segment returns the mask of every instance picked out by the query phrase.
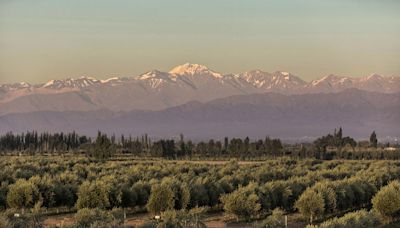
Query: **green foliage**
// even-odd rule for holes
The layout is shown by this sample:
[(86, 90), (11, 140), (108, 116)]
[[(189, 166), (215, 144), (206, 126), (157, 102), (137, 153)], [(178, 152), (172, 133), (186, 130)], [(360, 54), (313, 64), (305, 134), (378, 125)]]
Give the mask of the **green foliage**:
[(185, 184), (180, 182), (178, 179), (172, 177), (168, 177), (163, 179), (161, 184), (167, 186), (173, 191), (174, 199), (174, 204), (173, 208), (177, 210), (185, 209), (188, 205), (190, 201), (190, 191), (189, 187)]
[(124, 210), (120, 208), (114, 208), (109, 212), (113, 219), (113, 223), (118, 225), (122, 225), (124, 221), (125, 217), (125, 215), (126, 215)]
[(78, 195), (78, 199), (76, 205), (78, 209), (87, 208), (100, 208), (104, 209), (110, 206), (109, 197), (109, 195), (110, 189), (108, 185), (102, 181), (91, 181), (93, 182), (85, 181), (79, 188)]
[(387, 218), (392, 218), (390, 219), (399, 218), (400, 216), (400, 181), (393, 181), (386, 186), (382, 187), (372, 200), (373, 208), (380, 214), (384, 217)]
[(107, 159), (114, 155), (116, 152), (116, 146), (112, 141), (110, 138), (108, 138), (106, 134), (103, 134), (99, 131), (96, 139), (89, 152), (90, 152), (89, 155), (97, 159)]
[(190, 210), (172, 210), (166, 211), (161, 214), (161, 220), (162, 220), (157, 226), (157, 228), (160, 227), (172, 227), (193, 228), (206, 228), (205, 224), (200, 221), (200, 219), (204, 214), (206, 212), (206, 208), (203, 207), (199, 208), (197, 207)]
[[(337, 158), (346, 159), (400, 159), (399, 149), (391, 151), (386, 151), (377, 148), (378, 143), (375, 132), (371, 135), (370, 142), (357, 142), (349, 136), (343, 137), (343, 132), (341, 128), (332, 134), (320, 137), (312, 144), (308, 143), (304, 143), (292, 145), (283, 145), (280, 139), (267, 137), (263, 140), (259, 139), (252, 140), (248, 137), (242, 138), (233, 138), (229, 140), (226, 136), (223, 141), (212, 139), (195, 143), (189, 140), (185, 142), (183, 134), (178, 141), (171, 139), (162, 139), (154, 142), (149, 138), (147, 134), (134, 138), (122, 135), (118, 138), (114, 135), (109, 136), (99, 132), (93, 143), (91, 138), (84, 136), (79, 136), (75, 132), (69, 133), (46, 133), (28, 132), (20, 134), (8, 133), (4, 135), (0, 135), (0, 150), (1, 154), (23, 154), (31, 155), (47, 153), (56, 153), (64, 155), (69, 155), (72, 153), (84, 152), (90, 157), (101, 161), (106, 160), (117, 154), (129, 154), (137, 156), (151, 157), (161, 157), (169, 159), (206, 158), (236, 158), (247, 159), (289, 156), (293, 158), (312, 158), (328, 160)], [(29, 179), (34, 174), (28, 171), (20, 174), (19, 178)]]
[(149, 183), (143, 181), (139, 181), (135, 183), (134, 183), (132, 187), (132, 191), (135, 192), (137, 197), (136, 204), (140, 206), (145, 206), (147, 203), (150, 195), (151, 187)]
[(307, 218), (307, 217), (310, 218), (310, 223), (314, 222), (313, 221), (313, 218), (323, 215), (324, 211), (325, 211), (323, 195), (319, 192), (318, 192), (311, 188), (308, 188), (300, 197), (296, 202), (295, 206), (303, 216)]
[(258, 187), (255, 183), (251, 183), (244, 187), (240, 187), (235, 191), (229, 194), (224, 195), (221, 197), (221, 201), (224, 205), (224, 211), (230, 214), (232, 214), (239, 218), (243, 217), (247, 219), (257, 214), (261, 208), (261, 206), (259, 202), (259, 198), (256, 191)]
[(343, 216), (338, 218), (336, 217), (332, 219), (326, 221), (319, 225), (313, 226), (307, 226), (307, 228), (313, 228), (311, 227), (318, 228), (371, 228), (378, 227), (381, 223), (379, 219), (375, 214), (371, 212), (367, 212), (366, 210), (358, 210), (360, 211), (352, 212), (348, 213)]
[[(99, 209), (94, 209), (85, 208), (78, 210), (76, 214), (75, 215), (75, 221), (77, 225), (77, 227), (82, 228), (87, 228), (92, 227), (93, 224), (96, 224), (101, 227), (105, 224), (111, 223), (113, 221), (113, 217), (108, 213)], [(99, 225), (102, 224), (101, 226)]]
[(324, 200), (324, 212), (327, 213), (332, 213), (335, 211), (336, 207), (336, 194), (334, 190), (330, 187), (328, 185), (326, 182), (319, 182), (321, 183), (317, 183), (313, 188), (317, 193), (320, 193)]
[(32, 182), (24, 180), (25, 179), (19, 179), (16, 183), (9, 186), (9, 190), (7, 196), (7, 203), (9, 207), (16, 208), (29, 208), (34, 206), (35, 204), (39, 199), (40, 194), (38, 189)]
[[(290, 213), (295, 210), (295, 203), (309, 190), (322, 197), (323, 211), (319, 210), (317, 217), (328, 216), (358, 208), (370, 208), (372, 198), (381, 187), (387, 185), (391, 180), (400, 179), (400, 161), (357, 161), (339, 160), (327, 161), (311, 159), (272, 159), (261, 162), (245, 163), (233, 160), (224, 164), (203, 162), (183, 162), (150, 160), (140, 161), (132, 157), (118, 157), (114, 160), (100, 161), (85, 157), (28, 156), (10, 157), (0, 160), (0, 195), (3, 194), (3, 201), (7, 201), (7, 195), (21, 176), (29, 177), (26, 181), (36, 188), (34, 200), (28, 207), (33, 207), (36, 202), (43, 202), (42, 206), (53, 212), (56, 207), (70, 207), (76, 205), (77, 209), (86, 207), (108, 209), (119, 207), (130, 211), (143, 210), (146, 205), (154, 209), (154, 213), (175, 210), (176, 218), (181, 225), (193, 219), (180, 215), (200, 206), (209, 207), (213, 210), (226, 209), (226, 213), (235, 215), (239, 220), (262, 216), (278, 207)], [(104, 226), (103, 222), (99, 221), (92, 226)], [(25, 214), (31, 214), (31, 210), (25, 209)], [(111, 222), (117, 224), (121, 221), (117, 219)], [(25, 220), (21, 218), (18, 222), (23, 224)], [(32, 218), (28, 218), (27, 222), (31, 224)], [(154, 190), (160, 187), (164, 190)], [(21, 214), (20, 208), (16, 207)]]
[(151, 189), (151, 193), (147, 206), (148, 211), (152, 212), (153, 213), (159, 213), (168, 210), (173, 209), (174, 205), (174, 193), (171, 188), (170, 185), (163, 183), (165, 184), (157, 184), (153, 185)]
[(285, 228), (285, 224), (284, 211), (278, 208), (277, 208), (272, 211), (272, 215), (268, 216), (262, 223), (259, 227), (260, 228)]
[(2, 214), (0, 214), (0, 228), (8, 228), (12, 227), (12, 225), (10, 221), (7, 216), (6, 216)]
[(378, 143), (377, 136), (374, 130), (371, 134), (370, 139), (370, 146), (373, 147), (377, 148)]
[[(281, 207), (290, 210), (292, 205), (292, 199), (291, 201), (293, 194), (292, 187), (293, 187), (291, 182), (276, 181), (272, 181), (267, 183), (261, 188), (261, 196), (260, 201), (262, 205), (263, 209), (270, 210), (277, 207)], [(298, 187), (302, 188), (304, 187), (300, 186)]]
[[(0, 228), (27, 228), (25, 227), (34, 228), (41, 228), (43, 227), (41, 223), (40, 222), (40, 217), (37, 210), (38, 209), (40, 208), (41, 203), (37, 203), (33, 209), (22, 214), (20, 210), (14, 209), (9, 209), (5, 211), (1, 216), (0, 214)], [(14, 216), (15, 214), (19, 214), (19, 216)]]

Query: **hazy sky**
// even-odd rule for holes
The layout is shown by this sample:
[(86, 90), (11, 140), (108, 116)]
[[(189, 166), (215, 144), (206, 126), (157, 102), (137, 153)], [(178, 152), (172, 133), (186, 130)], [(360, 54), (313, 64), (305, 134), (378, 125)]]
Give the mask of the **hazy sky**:
[(57, 78), (92, 76), (99, 78), (136, 75), (152, 69), (168, 70), (174, 66), (187, 62), (199, 63), (223, 73), (236, 73), (252, 69), (260, 69), (271, 72), (276, 70), (289, 71), (308, 81), (331, 73), (350, 76), (368, 75), (375, 72), (387, 75), (400, 75), (400, 1), (396, 0), (251, 0), (88, 0), (0, 0), (0, 83), (23, 81), (35, 83)]

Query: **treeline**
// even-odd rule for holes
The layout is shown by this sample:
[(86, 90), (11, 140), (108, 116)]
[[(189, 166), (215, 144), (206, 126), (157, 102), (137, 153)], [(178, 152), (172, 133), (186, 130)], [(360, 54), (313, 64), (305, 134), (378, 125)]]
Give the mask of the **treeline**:
[(99, 158), (105, 158), (110, 157), (116, 153), (131, 154), (139, 156), (149, 156), (171, 158), (189, 158), (194, 156), (209, 157), (219, 157), (223, 156), (232, 157), (249, 157), (269, 155), (277, 156), (282, 155), (283, 147), (280, 139), (272, 139), (267, 137), (263, 140), (259, 140), (251, 142), (248, 136), (244, 139), (236, 138), (229, 139), (225, 137), (223, 142), (212, 139), (206, 142), (202, 141), (197, 143), (192, 142), (191, 140), (185, 141), (182, 134), (178, 141), (171, 139), (163, 139), (152, 142), (150, 138), (146, 135), (134, 138), (121, 135), (118, 141), (115, 135), (110, 136), (100, 132), (94, 139), (84, 136), (80, 136), (74, 132), (66, 134), (62, 133), (58, 133), (52, 134), (48, 133), (38, 134), (36, 131), (23, 134), (18, 134), (8, 133), (0, 138), (0, 151), (17, 152), (24, 152), (28, 154), (32, 154), (44, 152), (63, 152), (84, 151), (87, 155)]
[(65, 134), (66, 133), (53, 133), (55, 134), (47, 133), (39, 133), (35, 131), (29, 132), (18, 134), (8, 133), (0, 137), (0, 151), (25, 151), (33, 154), (36, 152), (48, 152), (65, 151), (69, 151), (78, 149), (81, 145), (85, 144), (90, 143), (90, 138), (84, 136), (80, 136), (74, 132)]
[(39, 153), (81, 153), (91, 157), (102, 159), (106, 159), (118, 154), (129, 154), (144, 157), (161, 157), (170, 159), (217, 158), (237, 158), (244, 159), (287, 156), (294, 158), (311, 158), (327, 160), (336, 159), (400, 159), (400, 153), (399, 149), (383, 150), (384, 145), (378, 144), (376, 133), (372, 132), (369, 142), (363, 141), (359, 142), (348, 136), (343, 136), (342, 127), (337, 130), (335, 129), (334, 133), (323, 136), (317, 139), (312, 143), (304, 143), (292, 145), (282, 143), (280, 139), (276, 138), (265, 137), (264, 139), (252, 140), (248, 137), (243, 139), (239, 138), (230, 138), (226, 137), (222, 140), (211, 139), (207, 141), (194, 142), (190, 140), (185, 140), (182, 134), (178, 140), (171, 139), (151, 140), (147, 134), (142, 136), (133, 138), (122, 135), (117, 138), (114, 134), (110, 136), (101, 132), (93, 139), (88, 137), (79, 135), (74, 132), (66, 134), (62, 133), (46, 133), (28, 132), (24, 134), (16, 134), (8, 133), (0, 137), (0, 152), (8, 154), (28, 154), (33, 155)]

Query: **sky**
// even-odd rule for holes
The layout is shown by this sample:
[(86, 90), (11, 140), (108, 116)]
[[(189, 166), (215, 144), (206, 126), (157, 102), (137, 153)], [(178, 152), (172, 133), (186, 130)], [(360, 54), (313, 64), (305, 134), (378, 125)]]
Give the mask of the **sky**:
[(90, 76), (102, 79), (119, 76), (133, 76), (155, 69), (167, 71), (175, 66), (188, 62), (201, 64), (221, 73), (237, 73), (255, 69), (273, 72), (278, 70), (290, 72), (308, 81), (330, 74), (349, 76), (363, 76), (375, 73), (400, 76), (400, 1), (394, 0), (203, 0), (30, 0), (0, 0), (0, 84), (23, 81), (31, 83), (45, 82), (49, 80), (71, 77)]

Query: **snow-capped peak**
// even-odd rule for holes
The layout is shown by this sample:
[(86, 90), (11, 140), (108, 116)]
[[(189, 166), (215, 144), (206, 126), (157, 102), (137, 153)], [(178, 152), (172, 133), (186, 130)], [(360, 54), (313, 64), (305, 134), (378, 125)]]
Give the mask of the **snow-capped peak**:
[(206, 74), (210, 74), (214, 76), (215, 77), (221, 78), (223, 76), (222, 75), (211, 70), (205, 66), (204, 65), (188, 63), (185, 63), (185, 64), (174, 67), (173, 69), (169, 71), (170, 74), (175, 75), (189, 75)]
[(322, 83), (335, 83), (333, 84), (340, 82), (342, 83), (349, 79), (346, 77), (339, 76), (331, 74), (329, 75), (323, 77), (323, 78), (316, 80), (312, 81), (311, 85), (315, 86)]
[(22, 82), (20, 83), (21, 87), (26, 88), (32, 86), (30, 84), (25, 82)]
[(16, 90), (30, 88), (31, 86), (32, 85), (26, 82), (19, 82), (21, 83), (6, 84), (0, 85), (0, 88), (8, 90)]
[(368, 79), (366, 80), (378, 80), (383, 78), (381, 75), (374, 73), (372, 74), (366, 78)]
[(136, 77), (134, 78), (138, 80), (143, 80), (156, 78), (163, 79), (168, 78), (168, 73), (162, 72), (157, 70), (153, 70), (143, 74)]
[(41, 87), (46, 88), (55, 89), (70, 88), (78, 88), (78, 89), (90, 86), (95, 84), (102, 83), (99, 80), (92, 77), (88, 77), (82, 76), (77, 79), (71, 78), (69, 78), (61, 80), (51, 80), (46, 83)]
[(51, 80), (49, 81), (43, 85), (43, 87), (47, 87), (52, 86), (55, 82), (57, 80)]
[(107, 79), (101, 80), (101, 83), (106, 83), (112, 81), (118, 81), (121, 79), (118, 77), (112, 77)]

